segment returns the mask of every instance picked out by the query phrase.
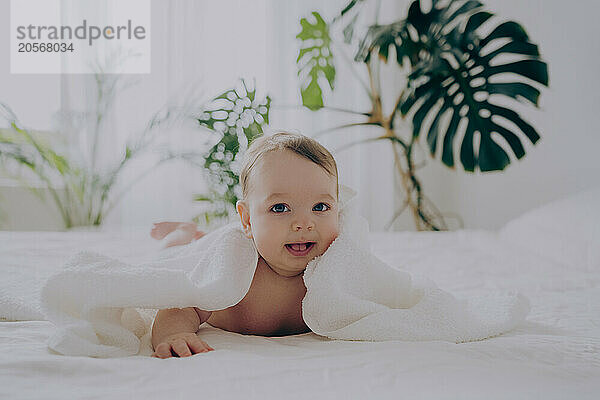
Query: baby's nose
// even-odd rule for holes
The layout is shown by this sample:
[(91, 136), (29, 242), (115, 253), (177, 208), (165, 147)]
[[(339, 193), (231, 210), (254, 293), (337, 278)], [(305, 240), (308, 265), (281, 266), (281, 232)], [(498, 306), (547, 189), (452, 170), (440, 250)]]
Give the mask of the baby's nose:
[(302, 229), (305, 229), (309, 231), (313, 229), (314, 228), (314, 224), (312, 221), (310, 222), (303, 223), (297, 222), (293, 224), (293, 229), (296, 231), (298, 231)]

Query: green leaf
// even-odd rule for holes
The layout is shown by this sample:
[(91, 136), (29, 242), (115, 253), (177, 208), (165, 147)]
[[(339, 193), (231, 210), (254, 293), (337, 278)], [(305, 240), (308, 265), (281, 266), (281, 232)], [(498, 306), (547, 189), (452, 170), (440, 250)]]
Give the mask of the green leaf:
[(197, 194), (198, 195), (194, 195), (193, 199), (194, 201), (203, 202), (210, 202), (214, 200), (214, 198), (207, 195)]
[(485, 172), (503, 170), (510, 162), (510, 160), (504, 149), (494, 142), (490, 135), (481, 135), (481, 141), (479, 149), (478, 162), (479, 167), (482, 172)]
[(429, 146), (431, 155), (434, 156), (436, 152), (437, 148), (438, 137), (440, 136), (441, 129), (439, 124), (443, 115), (446, 113), (450, 106), (450, 98), (445, 96), (442, 106), (434, 119), (427, 135), (427, 142)]
[(510, 53), (515, 54), (534, 56), (540, 56), (538, 48), (539, 47), (534, 44), (526, 42), (509, 42), (502, 46), (496, 50), (491, 52), (484, 57), (487, 62), (491, 61), (497, 55)]
[(422, 124), (425, 117), (431, 110), (432, 107), (437, 103), (440, 98), (438, 93), (431, 91), (425, 99), (423, 103), (416, 112), (412, 119), (413, 123), (413, 136), (416, 137), (420, 134)]
[(358, 3), (360, 3), (364, 1), (365, 0), (351, 0), (349, 4), (341, 11), (341, 14), (342, 16), (348, 12)]
[(302, 29), (296, 37), (301, 40), (301, 45), (296, 62), (298, 67), (298, 72), (301, 82), (301, 93), (303, 105), (312, 110), (316, 110), (323, 107), (323, 91), (318, 80), (325, 79), (328, 83), (330, 88), (333, 90), (336, 71), (333, 62), (333, 57), (331, 49), (331, 40), (328, 26), (318, 12), (313, 12), (315, 23), (309, 22), (306, 18), (302, 18), (300, 22)]
[(500, 125), (494, 123), (490, 120), (488, 120), (490, 126), (489, 131), (498, 133), (505, 139), (518, 159), (520, 159), (525, 155), (525, 151), (523, 146), (520, 140), (516, 135), (506, 128)]
[[(24, 139), (24, 143), (31, 144), (32, 149), (41, 160), (53, 170), (57, 172), (62, 176), (64, 176), (70, 168), (67, 159), (53, 151), (53, 150), (49, 144), (44, 143), (36, 138), (32, 133), (25, 129), (18, 127), (15, 122), (12, 122), (12, 128)], [(37, 167), (40, 167), (39, 162)]]
[(316, 79), (313, 79), (305, 89), (301, 91), (303, 105), (313, 111), (320, 109), (324, 106), (322, 96), (322, 91)]
[(488, 83), (486, 86), (486, 91), (490, 94), (502, 94), (511, 97), (520, 101), (524, 99), (532, 103), (533, 105), (538, 106), (538, 102), (540, 94), (540, 91), (536, 88), (528, 84), (520, 82), (511, 82), (507, 83)]
[(548, 86), (548, 72), (546, 63), (535, 59), (531, 59), (529, 60), (522, 60), (496, 66), (490, 66), (485, 70), (483, 71), (482, 75), (488, 78), (494, 75), (505, 73), (513, 73), (530, 79), (544, 85)]
[(464, 31), (462, 33), (466, 35), (470, 34), (477, 29), (490, 18), (495, 14), (488, 12), (484, 11), (480, 11), (470, 16), (467, 21)]
[(454, 167), (453, 153), (454, 143), (454, 138), (457, 132), (457, 129), (461, 119), (458, 112), (454, 111), (449, 125), (445, 135), (443, 137), (442, 155), (441, 160), (443, 163), (449, 167)]
[(513, 123), (518, 126), (521, 131), (528, 137), (532, 144), (536, 144), (540, 137), (539, 135), (531, 125), (526, 122), (514, 111), (504, 107), (498, 106), (488, 103), (486, 103), (486, 108), (490, 110), (493, 115), (497, 115), (505, 118)]
[[(204, 156), (204, 166), (207, 172), (210, 190), (210, 194), (198, 195), (193, 199), (202, 202), (207, 202), (216, 207), (234, 207), (238, 199), (236, 194), (239, 190), (239, 176), (233, 169), (234, 161), (239, 161), (245, 149), (246, 143), (250, 144), (253, 140), (263, 134), (264, 128), (268, 122), (271, 100), (269, 96), (259, 100), (256, 96), (256, 89), (248, 86), (245, 81), (241, 80), (239, 85), (220, 94), (211, 100), (198, 120), (199, 124), (219, 136), (219, 140), (214, 144)], [(212, 212), (203, 215), (213, 219), (218, 215), (227, 215), (228, 211), (219, 210), (216, 214)]]
[(460, 159), (463, 166), (466, 171), (474, 172), (475, 167), (476, 163), (474, 151), (474, 122), (470, 120), (466, 129), (465, 134), (463, 138), (461, 147), (460, 152)]
[(486, 37), (480, 41), (479, 46), (484, 47), (493, 40), (501, 38), (509, 38), (516, 42), (525, 42), (528, 40), (528, 36), (523, 27), (519, 24), (513, 21), (508, 21), (503, 23), (498, 26)]
[[(418, 138), (426, 121), (432, 121), (426, 138), (431, 154), (435, 156), (438, 145), (442, 145), (441, 162), (450, 167), (454, 167), (455, 146), (460, 145), (460, 161), (466, 171), (486, 171), (501, 170), (511, 163), (509, 155), (495, 140), (505, 140), (518, 160), (526, 154), (521, 140), (529, 139), (534, 145), (540, 138), (535, 129), (510, 108), (492, 103), (494, 96), (501, 96), (538, 105), (540, 90), (532, 84), (518, 81), (489, 82), (500, 74), (515, 74), (520, 78), (527, 78), (541, 85), (548, 85), (548, 66), (540, 57), (538, 47), (530, 41), (524, 29), (514, 21), (503, 22), (497, 26), (484, 38), (479, 37), (478, 28), (492, 17), (492, 13), (480, 11), (481, 3), (471, 0), (462, 1), (458, 0), (446, 3), (436, 2), (430, 11), (424, 12), (417, 0), (412, 3), (404, 26), (397, 22), (386, 26), (379, 26), (371, 30), (373, 36), (365, 46), (372, 52), (382, 53), (381, 44), (390, 42), (392, 37), (410, 63), (411, 68), (408, 78), (408, 92), (397, 106), (403, 116), (412, 115), (413, 138)], [(499, 65), (490, 65), (491, 60), (503, 55), (510, 55), (518, 60)], [(507, 41), (492, 51), (486, 51), (485, 46), (499, 38)], [(442, 116), (451, 116), (447, 128), (441, 122)], [(460, 144), (455, 142), (455, 137), (461, 137), (459, 130), (465, 126)], [(475, 135), (480, 137), (478, 149), (474, 148)], [(416, 37), (408, 32), (413, 28), (420, 34)], [(459, 124), (464, 117), (466, 124)]]
[[(446, 22), (446, 24), (450, 24), (455, 19), (459, 17), (463, 17), (467, 13), (472, 11), (484, 5), (478, 1), (473, 0), (469, 0), (459, 7), (449, 15), (443, 15)], [(446, 13), (448, 13), (452, 10), (446, 8)]]

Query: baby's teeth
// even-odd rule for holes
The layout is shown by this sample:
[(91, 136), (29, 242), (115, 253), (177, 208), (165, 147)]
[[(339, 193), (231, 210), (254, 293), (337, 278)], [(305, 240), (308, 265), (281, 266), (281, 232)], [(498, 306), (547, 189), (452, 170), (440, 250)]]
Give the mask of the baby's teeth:
[(298, 251), (302, 251), (306, 250), (307, 246), (306, 244), (292, 244), (291, 246), (293, 250)]

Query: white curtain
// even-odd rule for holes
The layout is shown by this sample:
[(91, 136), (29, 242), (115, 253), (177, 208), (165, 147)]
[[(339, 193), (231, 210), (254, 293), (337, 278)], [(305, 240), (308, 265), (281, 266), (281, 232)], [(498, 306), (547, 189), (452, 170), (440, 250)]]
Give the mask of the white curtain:
[[(317, 9), (328, 20), (342, 9), (347, 0), (320, 2), (315, 0), (286, 2), (272, 0), (252, 1), (233, 0), (219, 1), (172, 1), (152, 1), (152, 65), (151, 74), (126, 77), (137, 80), (136, 85), (119, 94), (116, 100), (114, 117), (108, 122), (111, 133), (102, 138), (107, 154), (116, 154), (117, 149), (122, 149), (128, 133), (141, 129), (155, 111), (166, 103), (181, 103), (193, 97), (206, 100), (232, 87), (242, 78), (250, 82), (256, 80), (257, 96), (270, 95), (273, 99), (269, 129), (283, 129), (302, 133), (310, 136), (327, 128), (360, 120), (354, 114), (326, 111), (312, 112), (293, 105), (301, 105), (296, 65), (299, 42), (295, 37), (300, 30), (299, 20)], [(331, 133), (318, 138), (332, 152), (338, 163), (340, 182), (358, 190), (361, 213), (369, 220), (371, 230), (382, 230), (402, 200), (398, 191), (393, 170), (393, 158), (388, 142), (354, 146), (338, 153), (336, 149), (346, 144), (372, 136), (378, 132), (361, 128)], [(192, 195), (207, 190), (202, 172), (182, 162), (172, 162), (155, 170), (129, 189), (105, 222), (108, 226), (148, 226), (154, 221), (170, 219), (188, 220), (199, 212), (201, 206), (191, 200)], [(336, 54), (337, 69), (335, 94), (326, 94), (326, 104), (348, 110), (369, 111), (368, 97), (338, 50)], [(203, 150), (211, 136), (192, 123), (160, 132), (165, 144), (178, 149)], [(62, 79), (63, 108), (73, 108), (77, 104), (90, 104), (93, 84), (90, 76), (65, 75)], [(149, 156), (136, 161), (125, 172), (116, 191), (127, 189), (127, 184), (153, 163), (153, 157)], [(380, 22), (387, 22), (401, 16), (405, 11), (405, 2), (383, 2), (379, 10)], [(399, 75), (390, 72), (385, 86), (400, 86)], [(358, 75), (367, 80), (366, 71), (355, 67)], [(353, 54), (346, 49), (346, 57), (352, 60)], [(375, 15), (375, 7), (367, 12)], [(410, 229), (410, 219), (405, 226)]]

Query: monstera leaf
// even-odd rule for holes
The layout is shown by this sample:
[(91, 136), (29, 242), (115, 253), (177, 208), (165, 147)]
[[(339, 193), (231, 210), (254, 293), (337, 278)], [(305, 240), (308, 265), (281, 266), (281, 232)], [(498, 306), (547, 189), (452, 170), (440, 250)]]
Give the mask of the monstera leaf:
[(234, 167), (233, 163), (241, 157), (243, 148), (240, 141), (245, 138), (244, 145), (249, 144), (257, 137), (263, 134), (263, 128), (268, 122), (271, 100), (269, 96), (260, 101), (256, 98), (256, 89), (250, 89), (243, 79), (237, 88), (229, 89), (211, 101), (198, 120), (200, 125), (219, 135), (220, 139), (208, 152), (204, 158), (204, 166), (209, 175), (210, 193), (206, 194), (196, 195), (195, 200), (209, 203), (213, 205), (213, 209), (203, 215), (208, 224), (211, 218), (225, 217), (228, 213), (227, 205), (234, 206), (240, 194), (238, 171)]
[(319, 81), (320, 78), (325, 78), (332, 90), (334, 86), (335, 72), (335, 68), (333, 64), (333, 58), (330, 47), (331, 43), (328, 26), (318, 12), (312, 12), (316, 21), (313, 25), (305, 18), (300, 19), (302, 30), (296, 37), (302, 41), (302, 46), (296, 61), (299, 68), (298, 74), (301, 81), (301, 93), (303, 105), (312, 110), (316, 110), (323, 107), (323, 93)]
[[(482, 3), (473, 0), (442, 2), (433, 0), (431, 11), (423, 12), (419, 1), (415, 0), (411, 5), (406, 19), (389, 25), (371, 27), (359, 48), (355, 59), (367, 62), (373, 53), (387, 61), (390, 46), (395, 48), (398, 64), (410, 62), (411, 72), (408, 78), (408, 89), (396, 108), (405, 116), (412, 112), (413, 140), (419, 137), (427, 117), (432, 121), (427, 134), (427, 143), (433, 157), (441, 145), (441, 160), (446, 166), (455, 167), (454, 149), (460, 126), (465, 126), (460, 149), (460, 161), (465, 170), (473, 172), (477, 166), (482, 172), (502, 170), (510, 163), (510, 156), (498, 143), (503, 140), (518, 159), (525, 155), (521, 134), (534, 144), (540, 139), (535, 129), (514, 111), (494, 101), (499, 95), (538, 106), (539, 91), (531, 81), (548, 86), (547, 64), (541, 60), (537, 46), (529, 41), (529, 37), (521, 25), (512, 21), (500, 23), (483, 38), (476, 31), (494, 15), (482, 10)], [(521, 79), (513, 81), (499, 80), (506, 73), (517, 75)], [(479, 136), (479, 145), (475, 148), (475, 136)], [(442, 119), (450, 120), (447, 126), (443, 126)]]

